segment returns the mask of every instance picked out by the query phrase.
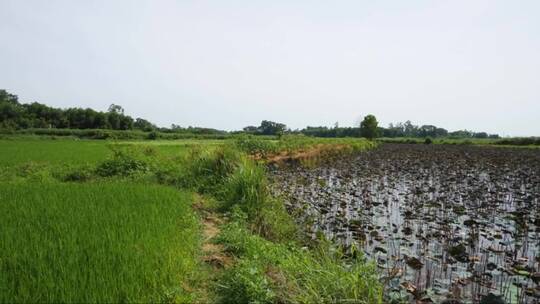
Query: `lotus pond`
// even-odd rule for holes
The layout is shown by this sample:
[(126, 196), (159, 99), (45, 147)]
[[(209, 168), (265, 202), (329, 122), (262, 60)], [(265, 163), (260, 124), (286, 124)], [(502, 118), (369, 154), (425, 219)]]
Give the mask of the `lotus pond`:
[(357, 248), (377, 264), (381, 271), (381, 279), (385, 284), (387, 301), (402, 303), (540, 303), (540, 149), (498, 148), (474, 146), (382, 144), (379, 148), (351, 157), (310, 169), (296, 166), (271, 170), (275, 194), (284, 197), (288, 209), (311, 238), (325, 237), (349, 249)]

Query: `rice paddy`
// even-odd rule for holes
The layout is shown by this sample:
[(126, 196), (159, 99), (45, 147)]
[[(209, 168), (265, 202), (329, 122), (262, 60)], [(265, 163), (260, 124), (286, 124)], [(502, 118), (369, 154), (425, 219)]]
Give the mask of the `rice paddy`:
[(0, 302), (20, 303), (39, 302), (57, 303), (62, 302), (80, 303), (99, 302), (151, 302), (171, 300), (189, 300), (190, 294), (181, 288), (182, 284), (189, 285), (187, 278), (196, 278), (197, 263), (198, 223), (190, 207), (191, 195), (167, 187), (132, 184), (121, 182), (77, 184), (44, 183), (0, 184), (0, 253)]

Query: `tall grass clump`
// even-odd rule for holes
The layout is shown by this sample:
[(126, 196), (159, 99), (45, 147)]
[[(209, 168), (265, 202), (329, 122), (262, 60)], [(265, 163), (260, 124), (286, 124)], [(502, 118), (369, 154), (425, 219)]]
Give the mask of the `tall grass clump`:
[(198, 221), (190, 206), (191, 195), (171, 188), (162, 186), (108, 181), (104, 183), (67, 184), (63, 183), (0, 183), (0, 303), (11, 303), (48, 302), (96, 303), (194, 301), (194, 294), (184, 287), (193, 287), (198, 276), (199, 232)]
[(238, 165), (242, 157), (240, 152), (227, 146), (221, 146), (217, 148), (211, 149), (196, 147), (192, 148), (182, 159), (178, 160), (180, 163), (178, 167), (171, 166), (177, 171), (171, 171), (170, 168), (162, 168), (158, 174), (161, 175), (160, 179), (166, 182), (182, 187), (192, 189), (200, 193), (207, 194), (216, 195), (221, 192), (223, 183), (234, 171)]
[(237, 257), (239, 262), (225, 272), (220, 285), (221, 300), (225, 303), (290, 303), (336, 303), (349, 301), (356, 303), (382, 303), (382, 287), (378, 280), (376, 268), (373, 264), (367, 263), (360, 257), (352, 258), (346, 258), (339, 249), (335, 249), (325, 242), (320, 243), (314, 250), (307, 250), (293, 244), (271, 242), (259, 236), (252, 234), (246, 227), (246, 216), (237, 210), (230, 224), (225, 227), (218, 241), (223, 244), (230, 253)]
[(230, 211), (236, 207), (244, 212), (248, 216), (253, 231), (260, 235), (272, 240), (290, 240), (296, 238), (296, 228), (292, 218), (285, 209), (282, 201), (271, 196), (268, 190), (269, 185), (263, 167), (257, 164), (253, 160), (243, 157), (233, 173), (226, 179), (219, 197), (223, 203), (223, 206), (226, 211)]
[(102, 162), (96, 167), (96, 174), (102, 177), (123, 176), (129, 176), (138, 173), (144, 173), (149, 171), (149, 159), (146, 157), (150, 150), (145, 150), (145, 152), (135, 149), (128, 149), (116, 147), (112, 149), (113, 153), (112, 157)]

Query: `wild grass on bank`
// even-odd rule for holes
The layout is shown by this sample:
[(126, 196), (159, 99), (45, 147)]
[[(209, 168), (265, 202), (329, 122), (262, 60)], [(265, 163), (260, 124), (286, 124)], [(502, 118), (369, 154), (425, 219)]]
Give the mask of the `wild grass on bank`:
[(255, 235), (245, 228), (248, 224), (244, 213), (239, 210), (235, 210), (232, 221), (226, 226), (218, 241), (223, 244), (230, 253), (237, 257), (238, 262), (224, 273), (219, 288), (220, 300), (225, 303), (233, 302), (238, 303), (336, 303), (349, 301), (356, 303), (382, 303), (382, 288), (377, 278), (376, 268), (374, 264), (368, 263), (360, 257), (353, 258), (345, 257), (339, 249), (334, 248), (325, 242), (310, 250), (290, 243), (281, 243), (271, 242), (259, 236)]
[(238, 149), (248, 154), (255, 160), (261, 160), (268, 163), (275, 163), (279, 164), (288, 163), (294, 163), (301, 164), (305, 166), (312, 166), (324, 161), (328, 161), (332, 159), (343, 155), (361, 151), (375, 147), (376, 143), (363, 138), (321, 138), (309, 137), (301, 135), (289, 135), (283, 136), (278, 140), (264, 140), (254, 136), (243, 135), (233, 138), (233, 145)]
[(189, 176), (189, 181), (196, 181), (191, 185), (200, 191), (213, 196), (219, 201), (218, 209), (229, 214), (230, 220), (219, 237), (219, 241), (236, 259), (234, 266), (225, 270), (217, 285), (217, 298), (226, 303), (264, 303), (289, 302), (310, 303), (352, 301), (359, 303), (381, 303), (382, 291), (374, 266), (359, 258), (345, 257), (340, 251), (326, 243), (311, 250), (304, 247), (293, 219), (286, 210), (282, 202), (270, 195), (264, 167), (256, 162), (233, 146), (225, 146), (210, 152), (201, 152), (192, 154), (185, 160), (187, 172), (169, 180), (178, 180)]

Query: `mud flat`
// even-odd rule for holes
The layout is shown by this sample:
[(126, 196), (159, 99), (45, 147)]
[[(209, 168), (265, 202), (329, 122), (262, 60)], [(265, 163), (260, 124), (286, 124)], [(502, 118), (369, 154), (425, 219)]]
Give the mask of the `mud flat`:
[(540, 149), (519, 149), (465, 146), (384, 144), (377, 149), (313, 169), (291, 167), (270, 170), (274, 181), (274, 194), (284, 196), (288, 208), (311, 238), (323, 236), (349, 248), (359, 248), (381, 268), (381, 279), (386, 283), (386, 296), (388, 301), (416, 303), (540, 303)]

